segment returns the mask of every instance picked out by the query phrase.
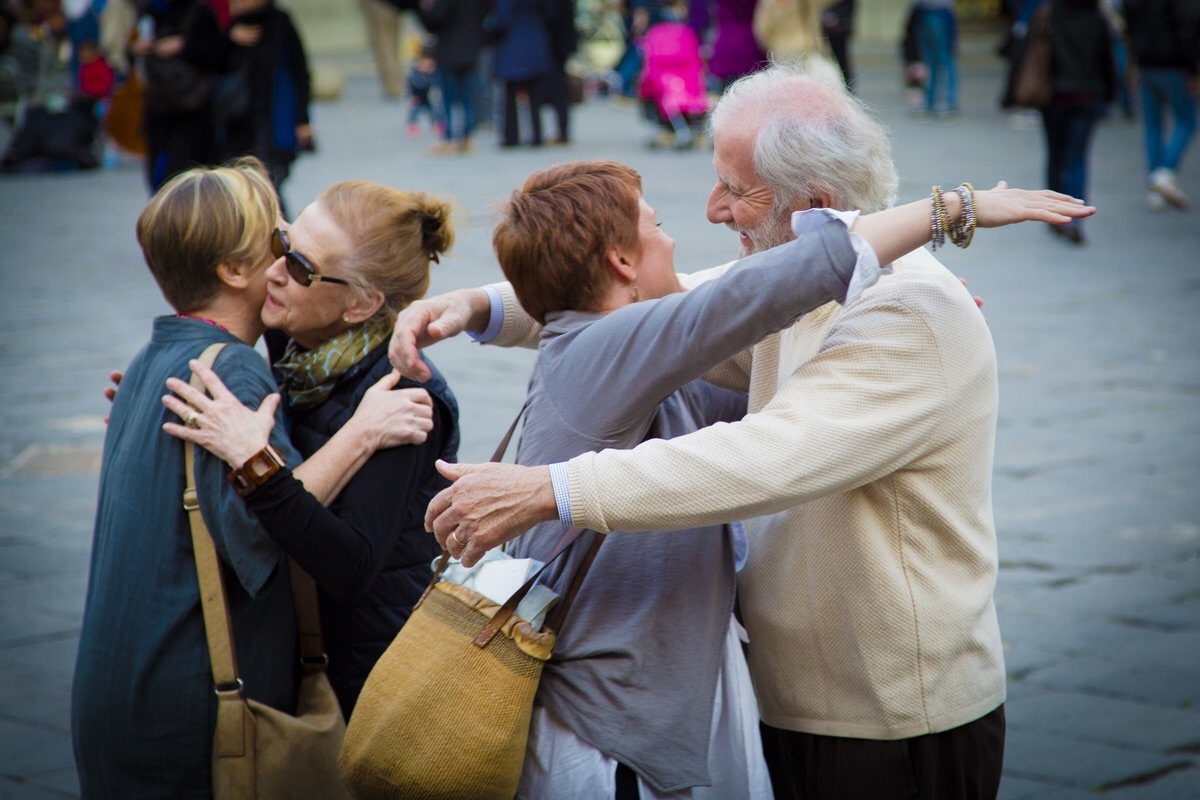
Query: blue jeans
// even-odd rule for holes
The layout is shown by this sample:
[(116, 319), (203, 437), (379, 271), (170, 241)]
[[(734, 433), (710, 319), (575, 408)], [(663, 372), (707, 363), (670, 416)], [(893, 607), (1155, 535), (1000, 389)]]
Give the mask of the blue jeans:
[[(1148, 172), (1161, 168), (1177, 170), (1197, 126), (1196, 99), (1188, 93), (1188, 75), (1181, 70), (1147, 67), (1139, 67), (1139, 79), (1144, 135)], [(1163, 129), (1168, 109), (1174, 118), (1174, 124), (1169, 133)]]
[(1042, 110), (1047, 150), (1047, 188), (1086, 200), (1087, 180), (1087, 164), (1092, 135), (1098, 122), (1105, 114), (1105, 106), (1102, 101), (1086, 105), (1052, 105)]
[[(476, 126), (475, 96), (476, 92), (476, 70), (461, 72), (448, 70), (439, 70), (444, 123), (445, 127), (444, 140), (449, 141), (463, 141), (470, 138)], [(462, 113), (455, 115), (456, 107)]]
[(939, 109), (957, 109), (957, 66), (954, 52), (955, 44), (955, 19), (950, 9), (923, 9), (919, 11), (918, 36), (922, 58), (928, 69), (925, 104), (927, 110), (932, 111)]

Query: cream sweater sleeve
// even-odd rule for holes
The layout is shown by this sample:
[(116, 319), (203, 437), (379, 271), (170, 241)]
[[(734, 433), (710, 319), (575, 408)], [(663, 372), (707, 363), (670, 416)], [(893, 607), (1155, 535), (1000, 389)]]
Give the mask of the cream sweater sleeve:
[(518, 302), (511, 284), (506, 281), (489, 285), (499, 293), (503, 306), (503, 317), (500, 329), (495, 337), (486, 344), (504, 347), (520, 347), (536, 349), (543, 327), (529, 315)]
[[(601, 531), (646, 531), (688, 528), (780, 511), (824, 495), (845, 491), (885, 476), (937, 445), (936, 431), (951, 406), (957, 414), (960, 398), (949, 396), (942, 347), (955, 326), (954, 319), (937, 319), (947, 304), (943, 291), (912, 297), (917, 306), (901, 301), (895, 293), (872, 293), (842, 312), (825, 334), (816, 355), (793, 368), (765, 407), (736, 423), (718, 424), (681, 438), (648, 441), (631, 450), (582, 454), (568, 462), (573, 524)], [(987, 352), (976, 359), (953, 357), (965, 369), (986, 369)], [(781, 336), (804, 336), (805, 319)], [(956, 308), (954, 318), (965, 318), (965, 312)], [(976, 342), (969, 347), (982, 350), (985, 343)], [(982, 335), (990, 352), (990, 336)]]

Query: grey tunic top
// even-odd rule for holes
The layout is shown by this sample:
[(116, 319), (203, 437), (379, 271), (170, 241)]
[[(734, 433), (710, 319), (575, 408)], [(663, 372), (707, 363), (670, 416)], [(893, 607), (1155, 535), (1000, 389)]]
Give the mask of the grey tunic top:
[[(824, 303), (844, 298), (857, 259), (843, 223), (828, 222), (781, 247), (745, 258), (718, 279), (660, 300), (632, 304), (608, 315), (573, 311), (551, 313), (544, 329), (529, 390), (529, 404), (517, 455), (519, 464), (560, 462), (580, 453), (607, 448), (630, 448), (648, 439), (680, 436), (712, 423), (737, 419), (744, 413), (744, 398), (698, 380), (707, 370)], [(661, 792), (709, 784), (707, 765), (713, 702), (734, 595), (734, 562), (729, 527), (718, 525), (652, 536), (615, 532), (608, 535), (571, 609), (539, 687), (537, 701), (584, 741), (632, 768)], [(545, 559), (563, 533), (561, 523), (544, 523), (507, 546), (514, 556)], [(562, 593), (596, 533), (588, 532), (549, 571), (548, 585)]]
[[(276, 390), (263, 357), (227, 332), (203, 321), (166, 316), (155, 319), (151, 340), (128, 366), (113, 404), (103, 454), (89, 579), (72, 693), (71, 728), (83, 797), (130, 798), (211, 798), (211, 751), (216, 708), (188, 517), (183, 509), (184, 459), (182, 442), (161, 431), (162, 422), (175, 418), (161, 403), (167, 376), (189, 379), (188, 361), (213, 342), (229, 342), (213, 366), (225, 385), (245, 404), (256, 409), (266, 395)], [(247, 696), (291, 712), (296, 696), (296, 626), (282, 550), (267, 535), (226, 480), (227, 465), (201, 448), (196, 449), (195, 473), (201, 510), (221, 558), (240, 674)], [(292, 466), (300, 462), (279, 414), (270, 440)]]

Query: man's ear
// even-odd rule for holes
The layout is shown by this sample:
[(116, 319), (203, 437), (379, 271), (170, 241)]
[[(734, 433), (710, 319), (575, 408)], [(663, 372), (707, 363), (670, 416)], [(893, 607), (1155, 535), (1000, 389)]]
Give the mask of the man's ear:
[(809, 199), (809, 208), (834, 208), (832, 197), (823, 194)]
[(383, 305), (385, 299), (383, 293), (376, 290), (368, 290), (364, 291), (355, 291), (342, 316), (344, 321), (349, 324), (354, 325), (364, 321), (375, 315)]

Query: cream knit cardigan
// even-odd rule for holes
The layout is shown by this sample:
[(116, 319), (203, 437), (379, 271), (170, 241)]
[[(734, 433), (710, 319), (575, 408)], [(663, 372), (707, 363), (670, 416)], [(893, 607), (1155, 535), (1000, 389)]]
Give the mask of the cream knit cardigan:
[(993, 598), (998, 559), (990, 487), (998, 399), (995, 352), (986, 323), (957, 279), (923, 249), (903, 257), (850, 307), (829, 303), (753, 348), (749, 385), (751, 414), (736, 424), (719, 424), (679, 439), (648, 441), (631, 450), (583, 454), (569, 462), (573, 524), (600, 530), (664, 530), (745, 518), (750, 537), (750, 559), (739, 580), (740, 603), (750, 637), (749, 662), (762, 718), (770, 726), (825, 735), (878, 739), (905, 738), (954, 728), (990, 712), (1006, 699), (1002, 647)]

